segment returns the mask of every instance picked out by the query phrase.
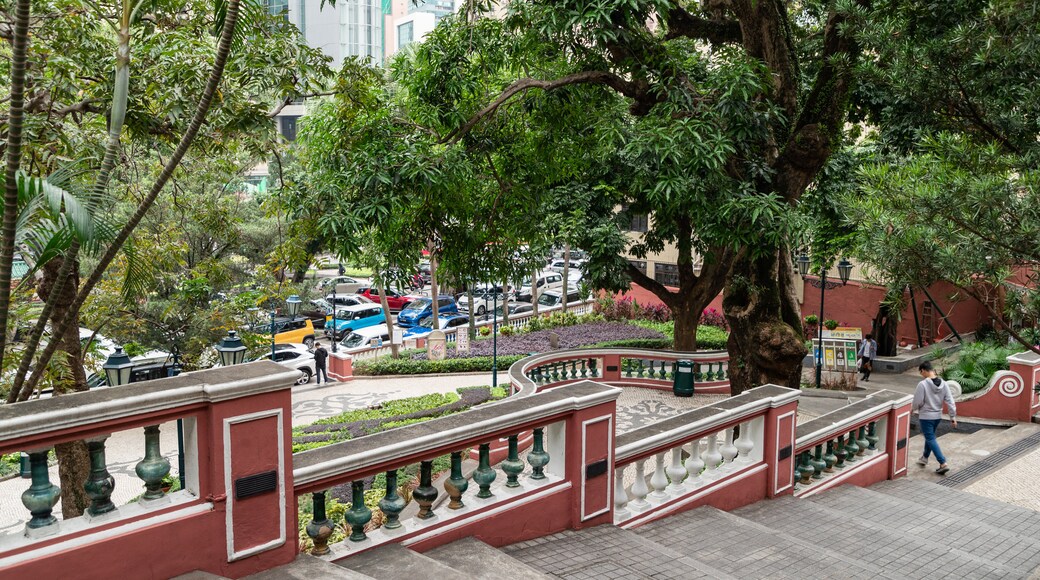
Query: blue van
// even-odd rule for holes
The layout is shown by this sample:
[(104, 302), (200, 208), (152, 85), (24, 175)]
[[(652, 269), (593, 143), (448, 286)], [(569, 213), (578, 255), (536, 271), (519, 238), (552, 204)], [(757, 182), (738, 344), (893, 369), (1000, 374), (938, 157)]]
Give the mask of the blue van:
[[(402, 310), (398, 316), (397, 321), (398, 326), (405, 328), (417, 326), (422, 319), (432, 315), (432, 299), (428, 297), (423, 297), (415, 300)], [(458, 314), (458, 308), (453, 298), (446, 296), (438, 297), (439, 314)]]
[[(382, 308), (377, 304), (358, 304), (353, 306), (337, 307), (335, 318), (329, 318), (325, 325), (325, 335), (329, 336), (338, 341), (348, 334), (358, 329), (381, 324), (385, 324), (385, 318)], [(333, 329), (333, 321), (335, 321), (335, 328)]]

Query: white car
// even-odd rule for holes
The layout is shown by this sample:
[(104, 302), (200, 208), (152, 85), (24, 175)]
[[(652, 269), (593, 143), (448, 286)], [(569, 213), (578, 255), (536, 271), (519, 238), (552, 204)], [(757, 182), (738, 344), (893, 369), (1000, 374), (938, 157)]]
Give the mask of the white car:
[[(297, 385), (307, 384), (315, 374), (315, 361), (314, 354), (302, 344), (275, 344), (274, 361), (288, 368), (301, 371), (303, 374), (296, 382)], [(271, 360), (271, 352), (268, 352), (254, 360)]]

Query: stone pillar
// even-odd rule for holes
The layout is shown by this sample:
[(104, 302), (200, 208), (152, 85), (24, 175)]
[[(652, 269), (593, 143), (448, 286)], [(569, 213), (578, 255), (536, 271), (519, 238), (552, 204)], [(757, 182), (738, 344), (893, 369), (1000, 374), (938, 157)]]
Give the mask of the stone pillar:
[(1019, 404), (1015, 419), (1021, 422), (1030, 422), (1033, 416), (1040, 412), (1040, 397), (1037, 392), (1037, 387), (1040, 382), (1040, 356), (1033, 352), (1029, 351), (1008, 357), (1009, 366), (1010, 370), (1022, 378), (1022, 391), (1017, 397)]
[(605, 382), (613, 382), (620, 381), (621, 377), (621, 354), (609, 354), (603, 356), (602, 380)]
[(902, 405), (895, 405), (888, 414), (887, 423), (887, 431), (885, 441), (885, 451), (889, 457), (889, 479), (905, 476), (909, 459), (909, 447), (908, 440), (910, 436), (909, 429), (910, 429), (911, 401), (907, 400)]
[(329, 376), (337, 381), (342, 382), (352, 380), (353, 376), (352, 369), (352, 363), (353, 357), (348, 354), (337, 352), (335, 353), (329, 353), (328, 364), (328, 372)]
[(770, 408), (765, 415), (764, 441), (764, 452), (763, 457), (768, 466), (767, 477), (766, 495), (771, 498), (782, 495), (793, 495), (795, 478), (794, 471), (796, 460), (794, 449), (796, 434), (798, 400), (794, 399), (777, 407)]

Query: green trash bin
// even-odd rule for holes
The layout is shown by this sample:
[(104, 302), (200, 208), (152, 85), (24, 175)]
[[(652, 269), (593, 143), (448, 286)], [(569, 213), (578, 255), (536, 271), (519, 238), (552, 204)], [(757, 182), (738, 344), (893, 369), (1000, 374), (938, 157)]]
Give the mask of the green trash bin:
[(691, 397), (694, 393), (694, 374), (693, 370), (694, 364), (691, 360), (683, 360), (676, 361), (675, 369), (673, 376), (673, 392), (676, 397)]

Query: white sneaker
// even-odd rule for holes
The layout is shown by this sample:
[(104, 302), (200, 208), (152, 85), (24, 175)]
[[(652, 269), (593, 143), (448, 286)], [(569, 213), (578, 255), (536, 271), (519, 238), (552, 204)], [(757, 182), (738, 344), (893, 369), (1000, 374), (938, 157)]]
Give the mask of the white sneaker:
[(922, 456), (917, 460), (917, 464), (923, 467), (924, 465), (925, 467), (928, 463), (928, 458), (926, 458)]

